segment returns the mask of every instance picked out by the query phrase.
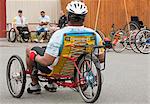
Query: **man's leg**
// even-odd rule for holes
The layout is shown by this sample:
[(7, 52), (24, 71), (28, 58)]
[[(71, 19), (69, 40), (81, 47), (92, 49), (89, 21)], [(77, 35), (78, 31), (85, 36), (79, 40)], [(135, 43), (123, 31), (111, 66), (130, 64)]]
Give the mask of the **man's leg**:
[(36, 28), (36, 39), (35, 37), (34, 42), (38, 42), (38, 39), (41, 33), (41, 28), (43, 28), (39, 26), (37, 27)]
[[(36, 51), (39, 55), (43, 56), (45, 52), (45, 48), (37, 47), (33, 47), (32, 49), (28, 48), (29, 49), (26, 49), (27, 56), (26, 57), (27, 68), (33, 70), (33, 67), (35, 67), (33, 62), (30, 61), (29, 56), (30, 50), (32, 50)], [(43, 66), (38, 63), (36, 63), (36, 69), (40, 70), (42, 73), (50, 74), (51, 72), (51, 70), (47, 67)], [(51, 82), (52, 83), (47, 83), (49, 84), (45, 86), (45, 89), (50, 91), (51, 92), (55, 92), (57, 88), (57, 85), (55, 83)], [(31, 76), (32, 82), (31, 84), (34, 85), (40, 85), (38, 84), (38, 80), (37, 76)], [(32, 89), (32, 86), (28, 87), (30, 88), (31, 87)]]
[[(28, 93), (34, 93), (39, 94), (41, 91), (41, 87), (38, 82), (38, 78), (37, 75), (31, 75), (31, 79), (32, 81), (29, 85), (28, 89), (27, 90)], [(34, 64), (29, 58), (30, 50), (32, 49), (28, 48), (26, 50), (26, 59), (27, 69), (33, 71)]]
[[(29, 57), (30, 51), (32, 50), (36, 51), (39, 55), (43, 56), (45, 51), (45, 48), (37, 47), (33, 47), (32, 49), (28, 48), (26, 50), (26, 59), (27, 69), (32, 70), (32, 72), (34, 67), (38, 70), (42, 71), (42, 72), (47, 74), (51, 73), (51, 70), (46, 67), (43, 66), (38, 63), (35, 62), (35, 63), (30, 60)], [(35, 76), (33, 75), (31, 76), (32, 82), (33, 85), (38, 84), (38, 79), (36, 75)], [(36, 68), (35, 66), (36, 63)]]
[(21, 26), (17, 27), (18, 33), (17, 34), (17, 38), (19, 42), (22, 42), (22, 28), (24, 27), (19, 27)]
[[(43, 27), (40, 29), (40, 34), (38, 38), (39, 42), (43, 42), (43, 37), (45, 33), (45, 31)], [(43, 35), (43, 33), (44, 33), (44, 34)]]
[(44, 34), (43, 39), (46, 40), (47, 38), (48, 28), (44, 28)]
[(22, 37), (26, 39), (29, 39), (30, 37), (30, 32), (28, 26), (24, 27), (22, 29), (23, 32), (27, 32), (28, 33), (22, 34), (23, 36)]
[[(29, 58), (29, 55), (31, 50), (32, 49), (28, 48), (26, 50), (26, 59), (27, 69), (29, 70), (33, 70), (34, 64)], [(31, 75), (32, 85), (34, 85), (38, 84), (38, 80), (37, 76), (35, 76)]]

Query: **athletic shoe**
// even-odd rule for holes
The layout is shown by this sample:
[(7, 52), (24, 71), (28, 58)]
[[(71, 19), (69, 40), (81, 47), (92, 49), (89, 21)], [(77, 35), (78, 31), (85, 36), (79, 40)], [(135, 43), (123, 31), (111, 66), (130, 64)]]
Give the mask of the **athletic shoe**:
[(27, 92), (31, 94), (33, 93), (38, 94), (40, 94), (41, 90), (41, 85), (40, 87), (39, 83), (35, 85), (34, 85), (31, 83), (30, 82), (28, 89), (27, 87)]
[(57, 84), (55, 83), (50, 83), (52, 84), (49, 83), (43, 87), (45, 88), (45, 89), (50, 92), (56, 92), (57, 88)]

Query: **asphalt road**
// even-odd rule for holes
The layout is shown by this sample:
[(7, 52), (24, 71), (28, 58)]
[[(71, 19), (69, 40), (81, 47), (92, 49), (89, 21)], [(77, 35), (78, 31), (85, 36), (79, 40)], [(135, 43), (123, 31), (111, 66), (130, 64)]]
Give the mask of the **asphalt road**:
[[(104, 80), (103, 86), (102, 89), (101, 94), (98, 100), (95, 104), (150, 104), (150, 55), (137, 54), (131, 51), (126, 51), (120, 54), (116, 53), (111, 50), (107, 53), (107, 57), (106, 70), (102, 72)], [(13, 44), (9, 43), (6, 41), (1, 40), (0, 43), (0, 104), (81, 104), (85, 103), (81, 98), (79, 93), (76, 92), (68, 88), (64, 88), (60, 87), (56, 93), (52, 93), (48, 92), (43, 89), (41, 94), (39, 95), (33, 95), (29, 94), (25, 91), (24, 95), (20, 99), (16, 99), (11, 96), (8, 90), (6, 82), (6, 67), (8, 60), (10, 56), (15, 54), (18, 55), (25, 61), (25, 48), (29, 46), (27, 45), (33, 46), (37, 45), (38, 46), (39, 44), (23, 43), (17, 43)], [(44, 44), (40, 44), (41, 45), (46, 45)], [(28, 80), (29, 84), (30, 80)]]

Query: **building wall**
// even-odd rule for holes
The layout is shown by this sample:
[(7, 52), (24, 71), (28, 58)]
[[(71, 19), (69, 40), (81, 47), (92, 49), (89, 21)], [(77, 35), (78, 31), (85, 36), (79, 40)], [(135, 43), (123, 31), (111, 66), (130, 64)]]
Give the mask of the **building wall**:
[(7, 9), (7, 23), (11, 23), (14, 16), (18, 15), (17, 14), (18, 9), (24, 10), (23, 11), (24, 16), (28, 19), (28, 22), (35, 23), (39, 22), (38, 21), (38, 19), (40, 15), (40, 11), (44, 10), (45, 12), (46, 10), (46, 14), (50, 16), (51, 20), (51, 22), (57, 21), (59, 17), (60, 11), (60, 1), (58, 0), (5, 0), (7, 1), (6, 3), (7, 7), (6, 5)]
[(0, 0), (0, 35), (1, 39), (3, 37), (5, 37), (5, 32), (6, 26), (5, 28), (6, 22), (6, 13), (5, 15), (6, 11), (5, 13), (6, 7), (5, 9), (6, 5), (6, 1), (4, 0)]
[[(111, 29), (111, 25), (114, 23), (116, 27), (117, 28), (121, 28), (127, 23), (126, 18), (124, 2), (124, 0), (100, 0), (100, 2), (101, 1), (100, 9), (99, 13), (98, 24), (97, 29), (99, 29), (105, 33), (107, 36), (110, 33)], [(126, 0), (127, 10), (128, 10), (129, 18), (130, 20), (130, 16), (134, 16), (135, 15), (139, 16), (140, 20), (142, 20), (146, 26), (147, 25), (150, 29), (150, 8), (149, 10), (150, 4), (150, 0)], [(85, 24), (85, 25), (89, 27), (94, 28), (95, 24), (97, 10), (98, 2), (99, 0), (89, 0), (85, 0), (83, 1), (87, 4), (89, 11), (89, 12), (86, 19)], [(72, 1), (70, 0), (61, 0), (61, 5), (63, 10), (65, 10), (65, 8), (68, 2)]]

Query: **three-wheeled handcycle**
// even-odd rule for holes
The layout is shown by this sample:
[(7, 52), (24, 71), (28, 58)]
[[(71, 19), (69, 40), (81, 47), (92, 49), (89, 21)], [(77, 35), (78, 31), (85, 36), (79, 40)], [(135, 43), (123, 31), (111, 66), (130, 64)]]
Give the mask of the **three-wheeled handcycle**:
[[(96, 45), (96, 35), (92, 33), (67, 33), (69, 34), (64, 34), (64, 38), (62, 50), (61, 54), (58, 61), (57, 65), (53, 66), (53, 71), (49, 74), (41, 73), (40, 70), (37, 74), (38, 76), (38, 80), (41, 82), (46, 82), (53, 81), (59, 86), (68, 87), (77, 90), (80, 94), (83, 100), (88, 103), (92, 103), (96, 101), (99, 97), (101, 91), (102, 85), (102, 78), (101, 71), (105, 69), (105, 58), (106, 54), (104, 44), (103, 46), (103, 41)], [(23, 62), (21, 58), (17, 55), (13, 55), (9, 60), (8, 62), (7, 69), (7, 83), (9, 91), (13, 97), (18, 98), (20, 98), (23, 94), (25, 89), (26, 83), (26, 77), (27, 75), (31, 75), (33, 74), (31, 70), (26, 70)], [(100, 54), (101, 52), (105, 53), (101, 56)], [(102, 57), (103, 61), (100, 60), (100, 57)]]

